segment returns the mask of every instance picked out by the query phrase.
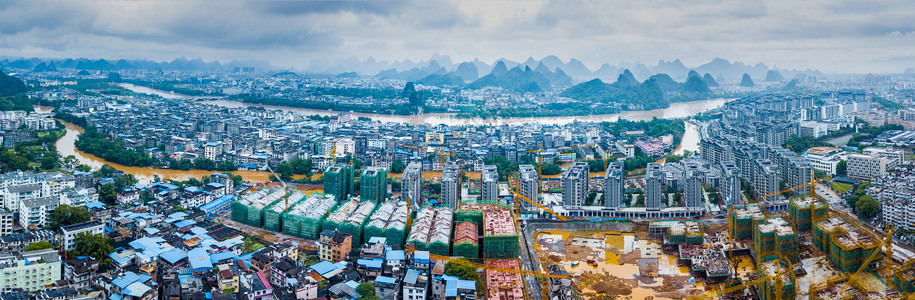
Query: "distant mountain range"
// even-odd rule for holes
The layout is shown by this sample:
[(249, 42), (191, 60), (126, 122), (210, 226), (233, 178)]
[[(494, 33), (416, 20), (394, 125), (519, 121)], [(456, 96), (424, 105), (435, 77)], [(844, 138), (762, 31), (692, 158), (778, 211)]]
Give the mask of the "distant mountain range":
[[(309, 68), (310, 72), (334, 74), (353, 71), (365, 76), (373, 76), (383, 78), (395, 78), (407, 80), (418, 80), (426, 76), (453, 72), (467, 82), (475, 80), (474, 71), (481, 77), (494, 72), (501, 72), (504, 65), (506, 71), (515, 67), (528, 67), (540, 73), (547, 71), (564, 74), (573, 80), (570, 83), (578, 83), (597, 78), (607, 81), (614, 80), (627, 69), (639, 80), (645, 80), (656, 74), (670, 74), (674, 80), (683, 81), (688, 79), (687, 73), (692, 70), (702, 74), (708, 74), (719, 81), (739, 82), (745, 73), (761, 81), (778, 81), (800, 75), (815, 76), (823, 76), (819, 70), (794, 70), (773, 68), (761, 63), (750, 65), (739, 62), (733, 62), (720, 58), (716, 58), (709, 62), (692, 68), (686, 66), (678, 59), (670, 61), (660, 60), (654, 66), (640, 63), (622, 63), (618, 65), (604, 64), (594, 70), (590, 69), (574, 57), (566, 62), (553, 55), (547, 56), (539, 60), (530, 57), (521, 63), (502, 58), (488, 64), (478, 59), (472, 61), (455, 63), (449, 56), (434, 54), (430, 59), (415, 62), (410, 60), (389, 62), (385, 61), (377, 61), (371, 57), (362, 61), (353, 58), (337, 62), (315, 61)], [(550, 80), (555, 85), (561, 80)]]
[(111, 71), (140, 69), (170, 71), (232, 71), (236, 68), (253, 68), (257, 71), (275, 70), (276, 68), (264, 62), (254, 61), (233, 61), (226, 63), (221, 63), (217, 61), (206, 62), (199, 58), (193, 59), (179, 58), (169, 62), (157, 62), (149, 60), (116, 60), (77, 58), (58, 59), (20, 58), (0, 57), (0, 69), (23, 69), (37, 72), (56, 71), (61, 68), (84, 70)]

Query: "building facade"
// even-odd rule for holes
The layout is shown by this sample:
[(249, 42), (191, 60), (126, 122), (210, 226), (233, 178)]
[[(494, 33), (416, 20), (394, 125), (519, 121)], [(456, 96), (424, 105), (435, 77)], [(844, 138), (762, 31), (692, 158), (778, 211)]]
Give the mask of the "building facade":
[(605, 206), (611, 209), (616, 209), (625, 207), (624, 201), (629, 200), (625, 198), (625, 174), (623, 162), (612, 162), (608, 164), (605, 175), (605, 187), (606, 189), (604, 194)]
[(584, 205), (589, 193), (589, 165), (585, 162), (575, 162), (564, 172), (561, 178), (562, 182), (562, 202), (565, 207), (570, 208), (576, 208)]

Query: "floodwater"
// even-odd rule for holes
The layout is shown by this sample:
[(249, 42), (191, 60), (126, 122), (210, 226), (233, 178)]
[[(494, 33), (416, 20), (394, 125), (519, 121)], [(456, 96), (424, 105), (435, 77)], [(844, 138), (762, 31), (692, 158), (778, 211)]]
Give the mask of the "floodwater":
[[(79, 134), (84, 130), (76, 125), (58, 120), (66, 126), (66, 134), (55, 145), (60, 155), (64, 157), (71, 155), (75, 156), (80, 163), (88, 165), (94, 170), (101, 168), (102, 165), (108, 164), (117, 169), (133, 175), (142, 183), (148, 183), (152, 182), (154, 175), (158, 175), (161, 179), (186, 180), (190, 178), (200, 178), (214, 173), (214, 171), (198, 170), (189, 170), (185, 171), (179, 170), (161, 169), (157, 169), (145, 167), (131, 167), (106, 161), (96, 156), (80, 151), (75, 148), (75, 142)], [(271, 172), (243, 170), (231, 172), (242, 176), (244, 180), (254, 182), (268, 182)]]
[[(521, 118), (497, 118), (493, 119), (471, 118), (457, 118), (451, 113), (429, 113), (408, 116), (352, 112), (354, 116), (364, 116), (383, 122), (408, 123), (412, 125), (429, 124), (443, 124), (451, 126), (472, 125), (518, 125), (528, 123), (537, 123), (553, 125), (562, 125), (578, 121), (583, 122), (590, 122), (615, 121), (621, 118), (634, 121), (647, 120), (654, 118), (684, 118), (719, 107), (733, 99), (718, 98), (714, 99), (674, 103), (668, 108), (643, 111), (626, 111), (614, 114), (579, 116), (539, 117)], [(229, 108), (236, 108), (253, 106), (273, 110), (279, 110), (311, 115), (331, 116), (347, 112), (339, 111), (256, 104), (227, 100), (207, 100), (201, 102)], [(184, 95), (143, 86), (123, 83), (117, 85), (134, 92), (159, 96), (170, 99), (198, 99), (198, 97)]]
[(700, 134), (699, 131), (701, 127), (691, 122), (685, 122), (685, 132), (682, 138), (681, 143), (678, 148), (674, 152), (675, 155), (681, 155), (687, 150), (695, 153), (699, 151)]
[[(497, 118), (493, 119), (471, 118), (458, 118), (449, 113), (429, 113), (407, 116), (352, 112), (352, 115), (368, 117), (378, 121), (385, 122), (408, 123), (412, 125), (429, 124), (443, 124), (451, 126), (457, 126), (468, 125), (472, 126), (483, 125), (519, 125), (529, 123), (538, 123), (552, 125), (562, 125), (574, 122), (598, 122), (607, 121), (612, 122), (622, 118), (628, 120), (650, 120), (654, 118), (665, 118), (669, 119), (684, 118), (719, 107), (732, 99), (717, 98), (713, 99), (674, 103), (669, 108), (644, 111), (625, 111), (621, 113), (600, 115), (547, 117), (513, 118)], [(201, 102), (229, 108), (236, 108), (253, 106), (260, 107), (270, 110), (279, 110), (311, 115), (316, 114), (324, 116), (332, 116), (345, 112), (304, 108), (253, 104), (228, 100), (209, 100)]]

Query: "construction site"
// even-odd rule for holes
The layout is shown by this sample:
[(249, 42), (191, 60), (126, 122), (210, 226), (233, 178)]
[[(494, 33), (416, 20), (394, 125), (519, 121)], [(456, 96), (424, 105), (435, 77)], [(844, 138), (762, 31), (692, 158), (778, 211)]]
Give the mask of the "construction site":
[[(322, 230), (331, 229), (351, 234), (355, 246), (372, 236), (384, 236), (391, 245), (402, 245), (408, 252), (427, 251), (432, 259), (440, 262), (463, 258), (459, 263), (470, 265), (483, 272), (487, 299), (522, 299), (532, 295), (549, 296), (564, 295), (578, 299), (701, 299), (719, 297), (742, 299), (906, 299), (915, 293), (915, 252), (888, 241), (894, 229), (879, 230), (861, 225), (856, 217), (845, 211), (833, 209), (814, 193), (788, 198), (778, 212), (767, 206), (768, 202), (751, 199), (730, 207), (726, 215), (719, 218), (591, 221), (561, 216), (509, 189), (517, 197), (506, 197), (499, 201), (461, 201), (454, 208), (427, 203), (411, 207), (410, 202), (395, 194), (380, 203), (351, 196), (344, 200), (317, 192), (292, 191), (276, 186), (248, 192), (232, 204), (232, 221), (307, 239), (316, 239)], [(556, 219), (530, 219), (522, 226), (517, 216), (523, 199)], [(798, 187), (776, 192), (782, 194)]]

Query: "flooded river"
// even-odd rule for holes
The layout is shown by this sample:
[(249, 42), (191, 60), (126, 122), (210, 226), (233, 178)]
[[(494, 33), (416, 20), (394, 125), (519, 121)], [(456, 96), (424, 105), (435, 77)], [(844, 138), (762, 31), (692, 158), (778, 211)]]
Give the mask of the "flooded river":
[[(621, 118), (629, 120), (649, 120), (653, 118), (683, 118), (716, 108), (731, 100), (719, 98), (709, 100), (675, 103), (668, 108), (645, 111), (628, 111), (616, 114), (582, 116), (490, 119), (470, 118), (457, 118), (452, 114), (444, 114), (440, 113), (405, 116), (364, 113), (352, 113), (356, 116), (363, 116), (384, 122), (404, 122), (415, 125), (424, 123), (444, 124), (452, 126), (469, 125), (513, 125), (538, 122), (545, 124), (561, 125), (577, 121), (588, 122), (615, 121)], [(81, 163), (97, 169), (106, 163), (135, 176), (142, 182), (151, 182), (155, 174), (164, 179), (185, 180), (192, 177), (197, 178), (211, 174), (213, 171), (192, 170), (186, 171), (137, 167), (130, 167), (109, 162), (95, 156), (76, 150), (74, 144), (82, 128), (70, 123), (63, 122), (66, 126), (66, 135), (57, 142), (56, 146), (62, 156), (74, 155)], [(203, 102), (230, 108), (254, 106), (306, 114), (335, 115), (342, 112), (324, 110), (251, 104), (226, 100), (210, 100)], [(700, 127), (688, 122), (682, 142), (676, 153), (681, 155), (685, 150), (698, 151), (700, 136), (698, 132)], [(131, 84), (118, 84), (123, 87), (138, 93), (152, 94), (173, 99), (192, 99), (193, 97)], [(242, 175), (245, 180), (255, 182), (266, 182), (272, 173), (257, 171), (236, 171), (232, 173)], [(53, 107), (35, 106), (37, 112), (52, 112)]]
[[(155, 174), (163, 179), (184, 180), (191, 178), (199, 178), (213, 173), (215, 171), (195, 170), (190, 170), (186, 171), (165, 169), (157, 169), (142, 167), (130, 167), (106, 161), (96, 156), (80, 151), (75, 148), (75, 142), (79, 134), (84, 130), (76, 125), (61, 121), (66, 127), (66, 134), (56, 144), (57, 149), (61, 156), (64, 157), (71, 155), (75, 156), (81, 164), (85, 164), (91, 167), (95, 170), (99, 169), (103, 164), (108, 164), (128, 174), (133, 174), (142, 183), (151, 183)], [(234, 171), (233, 174), (237, 174), (242, 176), (244, 180), (254, 182), (268, 182), (271, 172), (253, 171)]]

